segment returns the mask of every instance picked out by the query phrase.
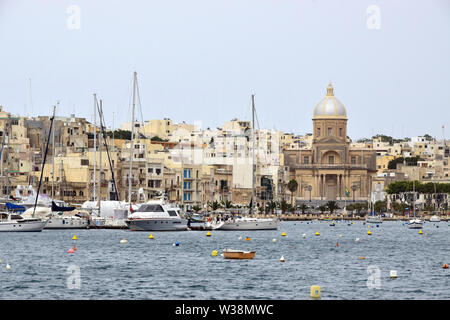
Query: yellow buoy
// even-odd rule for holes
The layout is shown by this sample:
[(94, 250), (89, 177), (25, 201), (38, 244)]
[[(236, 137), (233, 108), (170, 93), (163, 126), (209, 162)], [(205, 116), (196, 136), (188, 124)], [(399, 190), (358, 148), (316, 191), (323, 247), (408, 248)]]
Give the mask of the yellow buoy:
[(252, 238), (247, 237), (243, 240), (250, 241), (251, 239)]
[(423, 234), (423, 231), (421, 230), (420, 229), (419, 234)]
[(209, 230), (206, 235), (206, 236), (210, 237), (208, 236), (211, 236), (211, 232)]
[(366, 258), (364, 256), (360, 256), (360, 260), (364, 260)]
[(310, 287), (310, 297), (314, 299), (320, 299), (321, 287), (319, 286), (314, 285)]
[(284, 232), (280, 235), (282, 236), (286, 236), (286, 233)]
[(321, 235), (320, 234), (318, 231), (314, 234), (317, 236)]
[(151, 233), (149, 236), (149, 239), (154, 239), (154, 237)]
[(77, 238), (75, 234), (72, 239), (73, 240), (77, 240)]
[(370, 235), (372, 234), (370, 230), (369, 230), (367, 234)]
[(218, 255), (218, 251), (217, 250), (213, 250), (212, 252), (212, 256), (214, 256), (214, 257)]

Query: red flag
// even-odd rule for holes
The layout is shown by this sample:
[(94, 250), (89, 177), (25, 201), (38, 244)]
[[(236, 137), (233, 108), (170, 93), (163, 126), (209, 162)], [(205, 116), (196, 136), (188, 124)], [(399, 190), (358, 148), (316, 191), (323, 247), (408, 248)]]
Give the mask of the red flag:
[(130, 202), (130, 212), (132, 213), (134, 211)]

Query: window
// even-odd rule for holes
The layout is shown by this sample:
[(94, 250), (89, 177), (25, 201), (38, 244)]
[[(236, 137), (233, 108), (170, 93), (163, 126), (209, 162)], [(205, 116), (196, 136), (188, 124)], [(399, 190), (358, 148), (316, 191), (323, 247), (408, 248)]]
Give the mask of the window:
[(153, 173), (153, 168), (148, 168), (148, 173)]
[(357, 157), (353, 156), (351, 158), (351, 164), (356, 164), (356, 158)]
[(147, 204), (142, 204), (137, 211), (138, 212), (164, 212), (164, 210), (161, 205)]
[(81, 159), (81, 164), (82, 166), (89, 165), (89, 160), (87, 159)]
[(334, 156), (330, 156), (328, 157), (329, 161), (329, 164), (334, 164)]
[(328, 136), (331, 136), (332, 134), (332, 128), (329, 127), (328, 130)]
[(343, 129), (341, 128), (339, 128), (339, 136), (342, 137), (343, 135)]
[(177, 211), (172, 210), (168, 210), (169, 215), (172, 216), (176, 216), (174, 217), (178, 216), (176, 212)]
[(309, 164), (309, 157), (308, 156), (304, 156), (304, 164)]
[(157, 168), (159, 169), (156, 169), (156, 174), (159, 175), (161, 174), (161, 169)]
[(317, 135), (319, 138), (320, 134), (320, 128), (317, 128)]

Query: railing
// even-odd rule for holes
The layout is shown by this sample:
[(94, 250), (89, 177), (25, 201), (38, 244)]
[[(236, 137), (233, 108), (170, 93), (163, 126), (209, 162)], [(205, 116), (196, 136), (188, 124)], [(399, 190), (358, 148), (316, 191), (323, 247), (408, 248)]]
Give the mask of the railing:
[(297, 164), (293, 166), (294, 168), (309, 169), (315, 169), (319, 168), (324, 169), (368, 169), (368, 165), (366, 164), (325, 164), (316, 163), (312, 164)]

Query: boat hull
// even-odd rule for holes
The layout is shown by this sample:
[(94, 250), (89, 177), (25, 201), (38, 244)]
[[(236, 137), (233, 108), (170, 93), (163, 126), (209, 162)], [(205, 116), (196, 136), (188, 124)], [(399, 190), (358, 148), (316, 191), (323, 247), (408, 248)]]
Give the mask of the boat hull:
[(224, 250), (223, 253), (225, 259), (253, 259), (255, 255), (255, 252), (253, 251), (230, 251)]
[(28, 221), (12, 220), (10, 221), (4, 221), (0, 222), (0, 232), (41, 232), (47, 224), (47, 220), (41, 221)]
[(279, 221), (271, 220), (269, 221), (243, 221), (227, 222), (222, 224), (217, 230), (233, 231), (234, 230), (277, 230), (278, 228)]
[(76, 219), (69, 217), (64, 218), (60, 217), (52, 217), (48, 222), (46, 226), (45, 225), (45, 229), (84, 229), (89, 227), (89, 221), (86, 219)]
[(421, 221), (410, 221), (407, 226), (410, 229), (422, 229), (423, 227), (423, 222)]
[(131, 220), (131, 219), (125, 221), (129, 229), (133, 231), (185, 231), (188, 229), (187, 224), (187, 219), (165, 219), (161, 218), (159, 219), (135, 219)]

